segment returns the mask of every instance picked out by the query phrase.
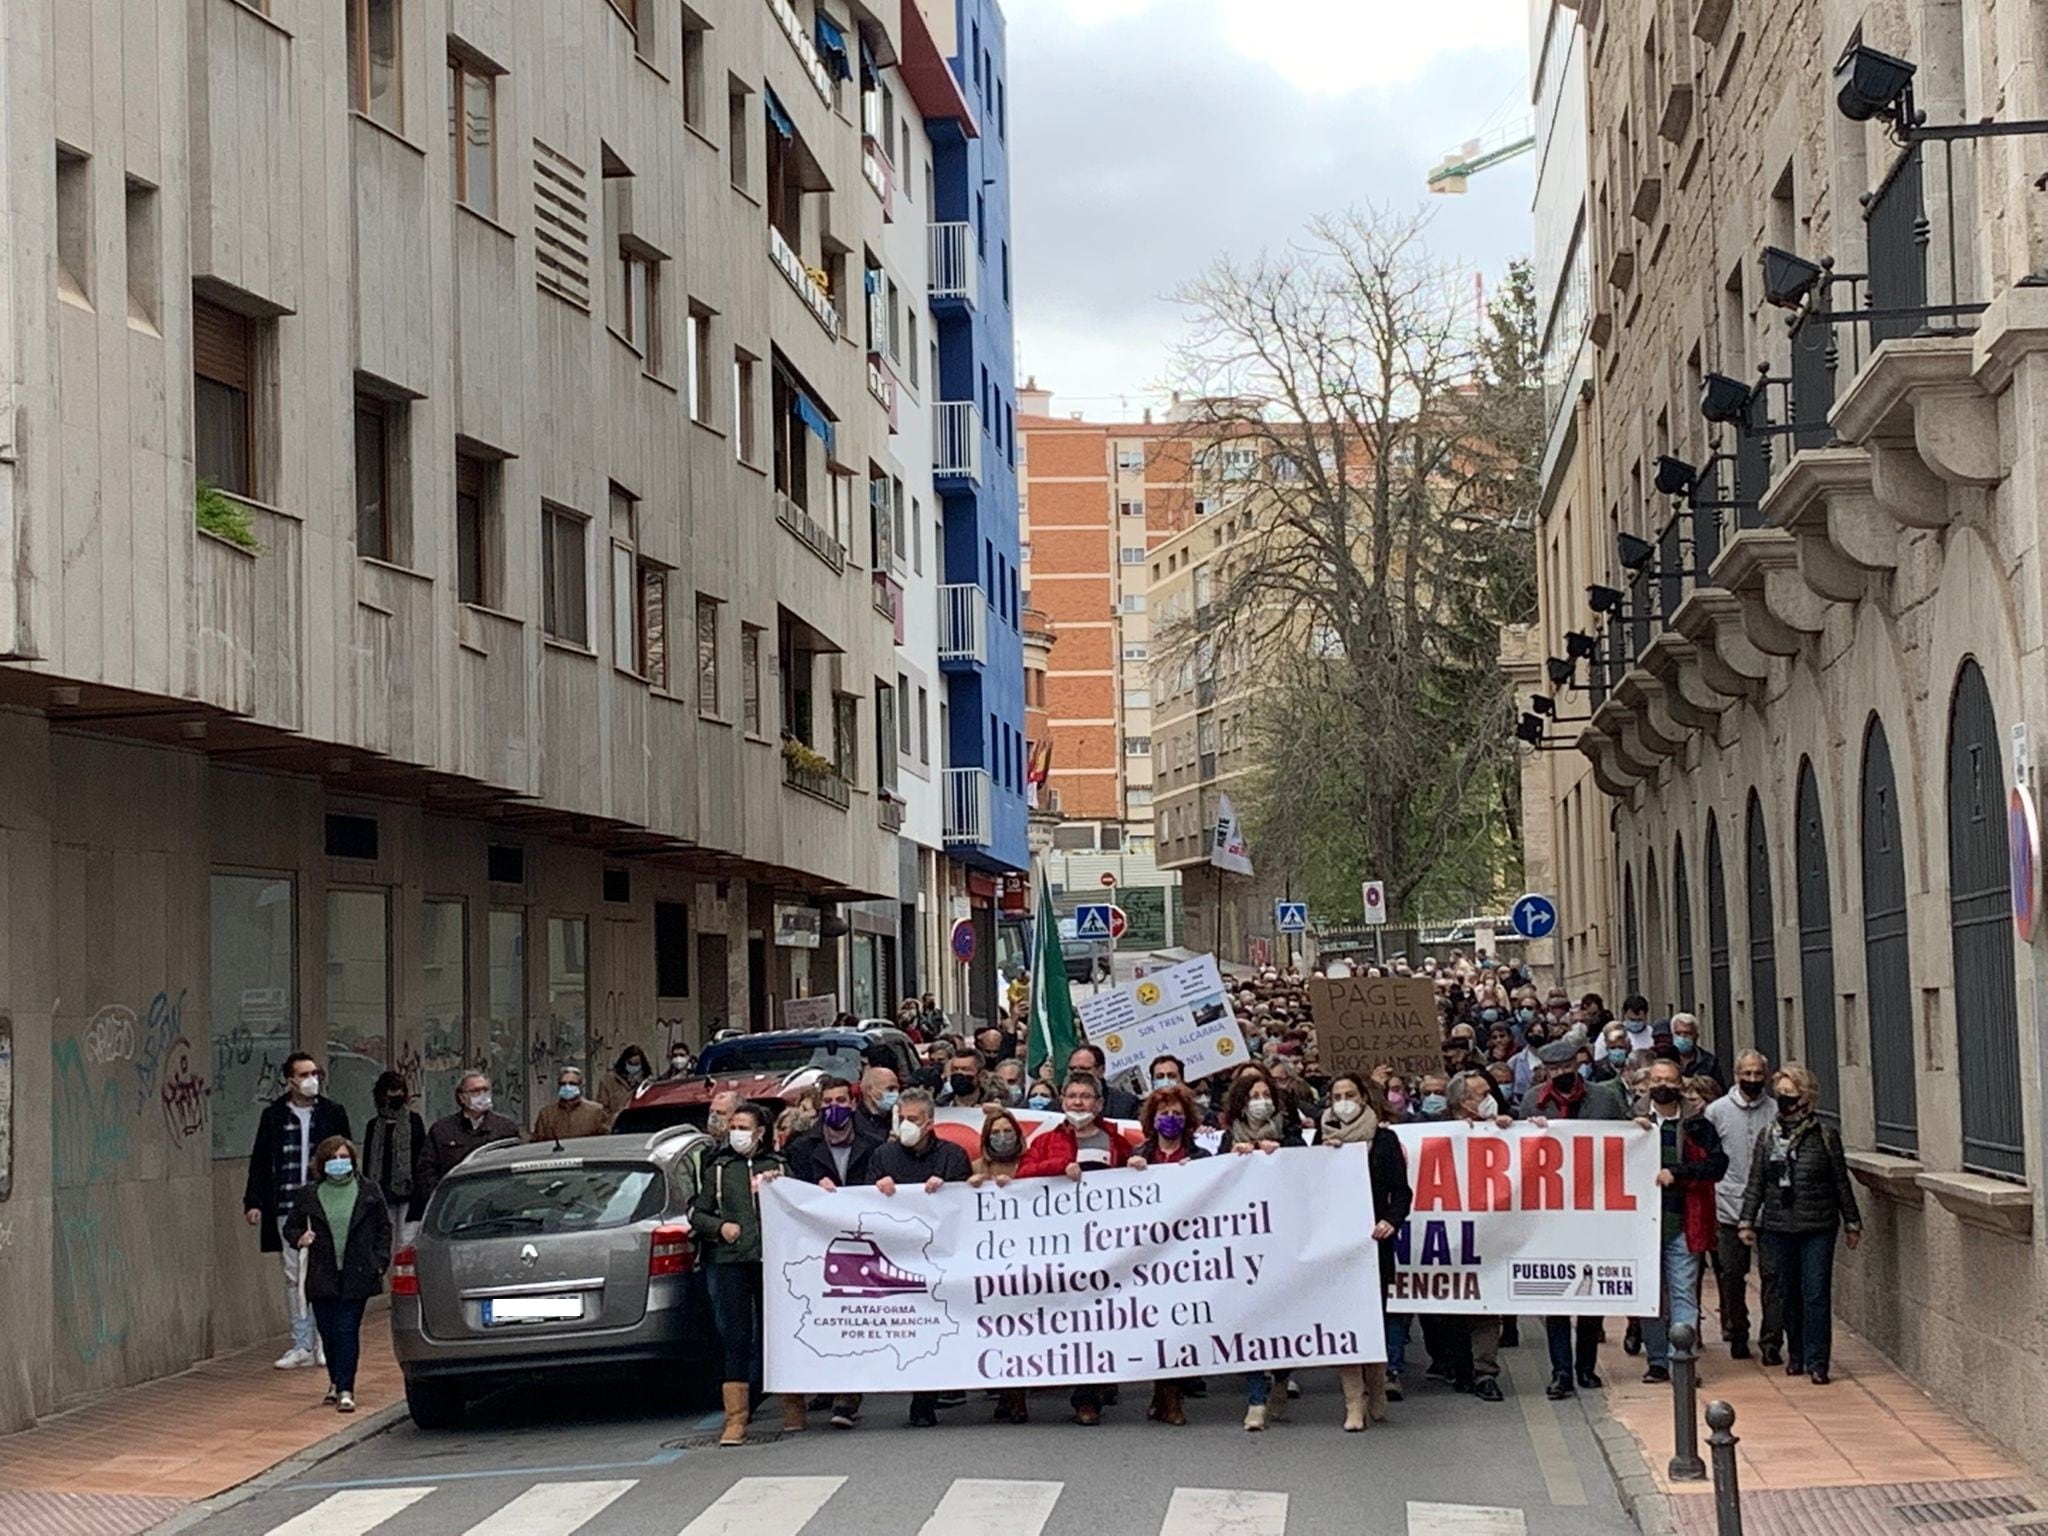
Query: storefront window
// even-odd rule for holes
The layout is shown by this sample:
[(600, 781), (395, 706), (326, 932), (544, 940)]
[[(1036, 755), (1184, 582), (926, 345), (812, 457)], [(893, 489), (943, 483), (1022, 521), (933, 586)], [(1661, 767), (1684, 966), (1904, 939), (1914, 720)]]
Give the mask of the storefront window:
[(361, 1127), (374, 1112), (374, 1082), (390, 1063), (390, 981), (388, 935), (388, 895), (382, 890), (334, 889), (328, 893), (327, 976), (328, 1030), (328, 1080), (323, 1091), (348, 1110), (352, 1126)]
[(528, 1123), (528, 1071), (524, 971), (525, 916), (518, 910), (494, 909), (489, 914), (487, 940), (489, 1036), (485, 1051), (484, 1069), (492, 1079), (497, 1109), (522, 1126)]
[(421, 1112), (429, 1123), (455, 1111), (456, 1103), (455, 1085), (467, 1065), (465, 1037), (467, 948), (465, 904), (459, 900), (429, 900), (424, 903), (422, 917), (424, 1039), (419, 1083), (415, 1084)]
[(282, 1067), (295, 1042), (293, 885), (283, 876), (214, 874), (211, 879), (211, 1010), (213, 1045), (213, 1080), (210, 1098), (213, 1154), (217, 1159), (248, 1157), (263, 1108), (282, 1091)]
[(587, 1092), (594, 1088), (588, 1056), (588, 927), (585, 918), (554, 917), (549, 919), (549, 1059), (539, 1067), (536, 1081), (547, 1095), (555, 1093), (554, 1074), (567, 1065), (584, 1070)]

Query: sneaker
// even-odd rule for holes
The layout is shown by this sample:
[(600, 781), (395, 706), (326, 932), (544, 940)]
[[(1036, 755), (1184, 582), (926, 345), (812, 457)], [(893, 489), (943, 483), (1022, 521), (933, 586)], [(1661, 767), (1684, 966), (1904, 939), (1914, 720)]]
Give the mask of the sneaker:
[(323, 1342), (316, 1342), (313, 1351), (313, 1357), (312, 1364), (325, 1369), (327, 1362)]
[(1301, 1387), (1299, 1382), (1290, 1376), (1286, 1383), (1286, 1396), (1291, 1399), (1299, 1399), (1301, 1395)]
[(282, 1370), (311, 1367), (316, 1364), (314, 1352), (295, 1347), (291, 1347), (274, 1362), (274, 1368)]
[(1505, 1399), (1502, 1390), (1496, 1378), (1488, 1377), (1479, 1379), (1472, 1387), (1472, 1395), (1483, 1401), (1491, 1403), (1500, 1403)]
[(1405, 1400), (1404, 1393), (1400, 1378), (1389, 1376), (1386, 1385), (1386, 1396), (1389, 1402), (1401, 1402)]
[(1640, 1355), (1643, 1349), (1640, 1321), (1630, 1320), (1625, 1330), (1623, 1342), (1624, 1353), (1632, 1357)]
[(830, 1421), (832, 1428), (840, 1430), (851, 1430), (856, 1426), (857, 1417), (852, 1411), (843, 1409), (834, 1409)]
[(356, 1411), (356, 1404), (352, 1392), (344, 1391), (339, 1394), (336, 1406), (339, 1413), (352, 1413)]
[(1576, 1395), (1572, 1377), (1567, 1373), (1555, 1374), (1546, 1390), (1546, 1397), (1553, 1401), (1569, 1399)]
[(941, 1408), (951, 1408), (964, 1406), (969, 1398), (964, 1391), (948, 1391), (936, 1394), (937, 1406)]
[(1664, 1366), (1652, 1365), (1646, 1369), (1641, 1379), (1644, 1384), (1668, 1384), (1671, 1378), (1668, 1368)]
[(323, 1405), (332, 1406), (336, 1404), (340, 1395), (338, 1388), (330, 1384), (322, 1400)]
[(1251, 1432), (1263, 1431), (1266, 1425), (1267, 1409), (1265, 1405), (1249, 1405), (1243, 1423), (1244, 1430)]

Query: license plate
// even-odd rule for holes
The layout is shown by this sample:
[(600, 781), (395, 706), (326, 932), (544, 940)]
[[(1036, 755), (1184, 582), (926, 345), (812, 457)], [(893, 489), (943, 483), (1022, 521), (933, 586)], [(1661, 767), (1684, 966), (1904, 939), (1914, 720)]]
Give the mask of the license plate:
[(581, 1319), (583, 1311), (582, 1298), (577, 1295), (488, 1298), (482, 1302), (482, 1319), (485, 1326), (519, 1323)]

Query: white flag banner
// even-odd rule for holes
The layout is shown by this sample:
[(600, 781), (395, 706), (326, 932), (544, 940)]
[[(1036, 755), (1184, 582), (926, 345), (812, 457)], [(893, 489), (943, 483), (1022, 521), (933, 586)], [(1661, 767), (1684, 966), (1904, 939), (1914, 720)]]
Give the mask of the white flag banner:
[(1209, 863), (1221, 869), (1246, 876), (1254, 874), (1246, 839), (1232, 801), (1227, 794), (1220, 794)]
[(825, 1191), (791, 1178), (773, 1180), (763, 1188), (766, 1388), (784, 1394), (1051, 1386), (1384, 1360), (1374, 1217), (1364, 1147), (1298, 1149), (1151, 1168), (1034, 1179), (973, 1188)]
[(1387, 1304), (1397, 1312), (1462, 1314), (1646, 1316), (1660, 1306), (1661, 1198), (1657, 1134), (1627, 1122), (1555, 1122), (1542, 1128), (1520, 1123), (1507, 1130), (1455, 1121), (1397, 1126), (1414, 1194), (1412, 1213), (1396, 1239), (1397, 1268)]

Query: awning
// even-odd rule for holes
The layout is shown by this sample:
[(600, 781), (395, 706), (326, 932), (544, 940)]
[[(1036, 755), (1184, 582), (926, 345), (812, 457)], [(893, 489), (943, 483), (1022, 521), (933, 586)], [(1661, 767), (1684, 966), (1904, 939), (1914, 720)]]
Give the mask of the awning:
[(795, 138), (795, 129), (794, 125), (773, 89), (764, 85), (763, 92), (767, 115), (770, 124), (780, 136), (787, 140)]
[(835, 431), (832, 423), (808, 392), (792, 382), (792, 409), (795, 416), (822, 441), (829, 456), (835, 451)]
[(822, 9), (816, 12), (814, 34), (819, 51), (836, 76), (842, 80), (851, 78), (851, 65), (845, 35), (835, 21)]

